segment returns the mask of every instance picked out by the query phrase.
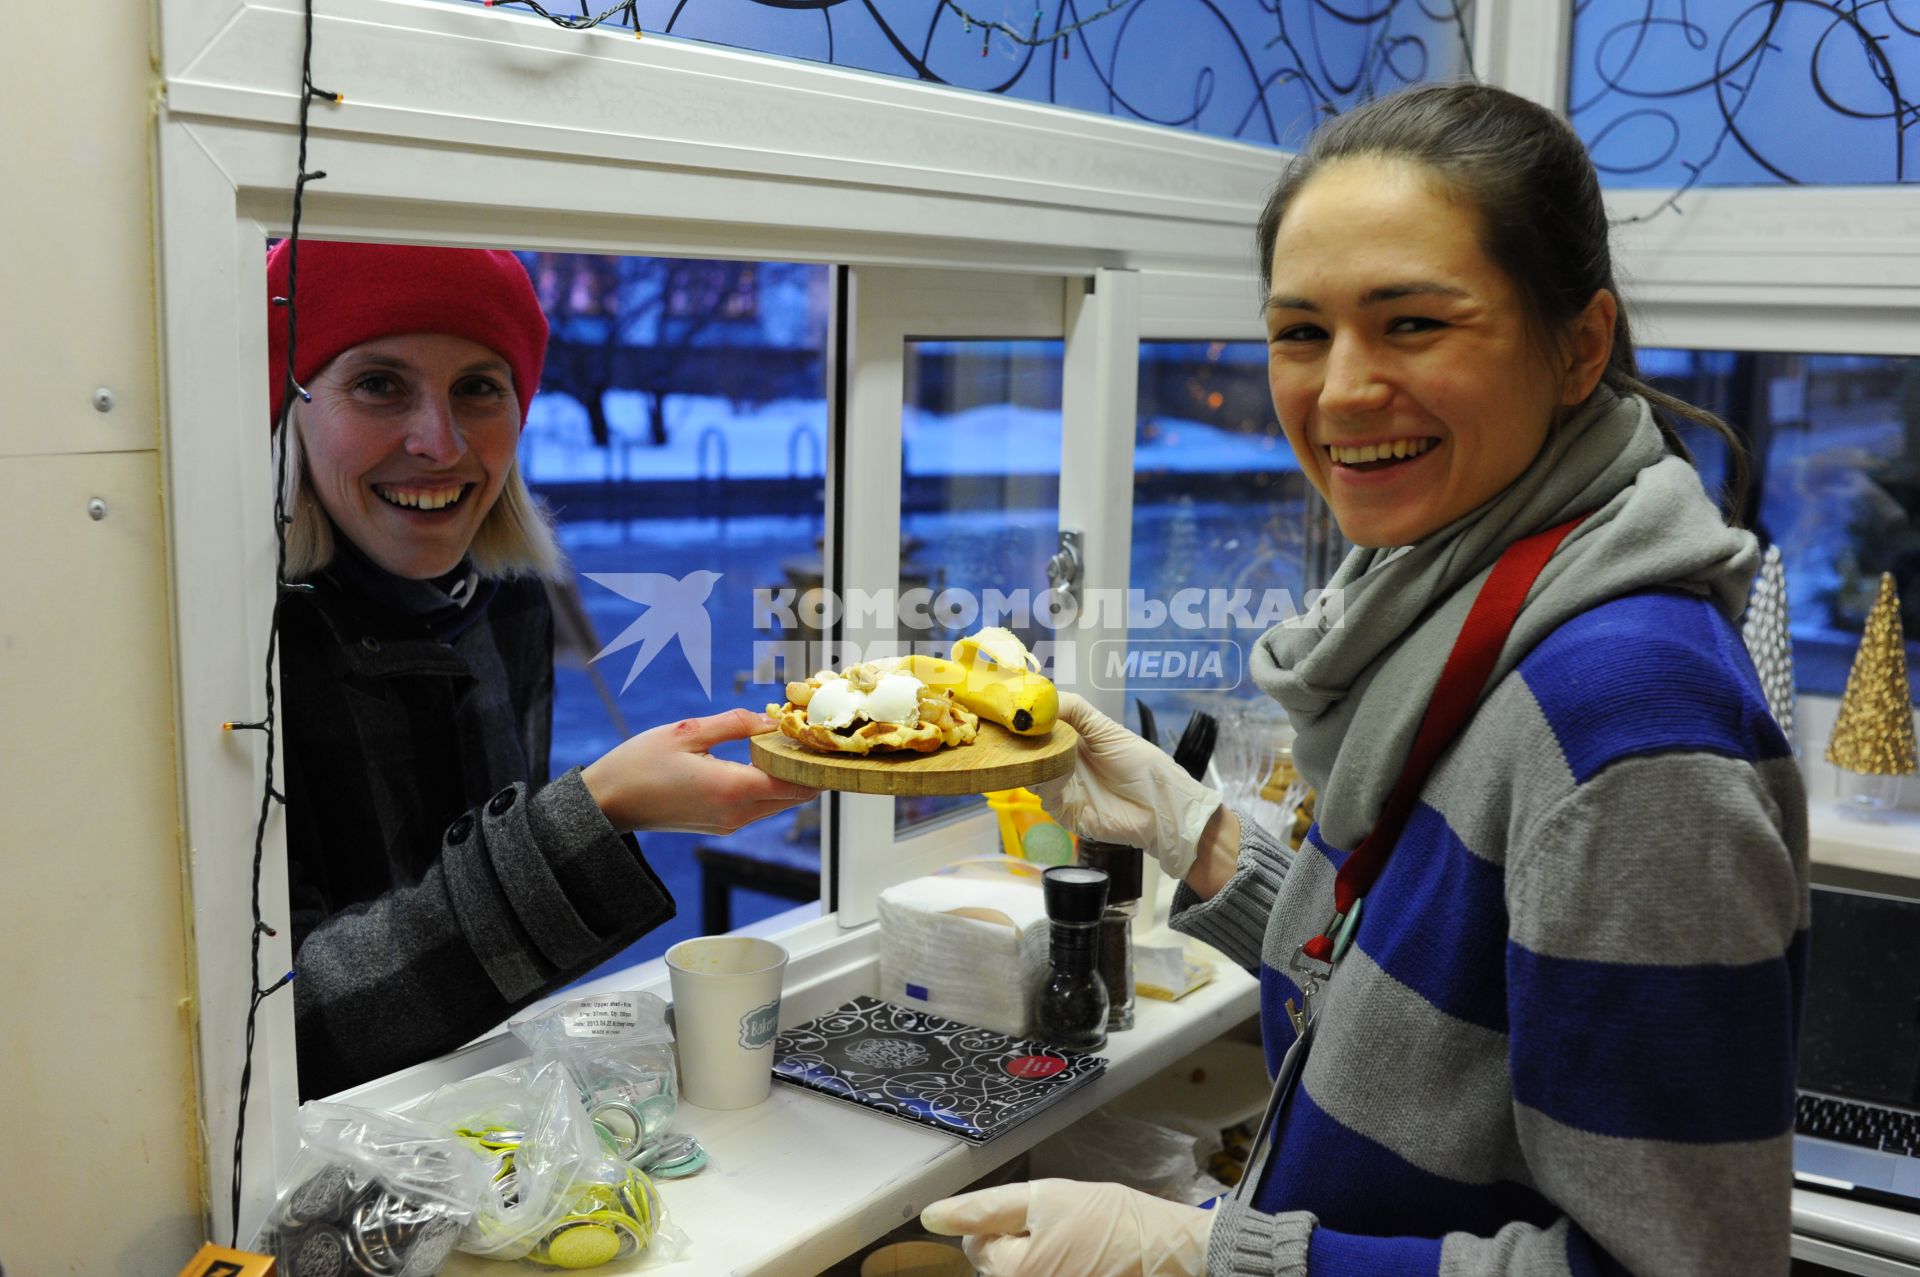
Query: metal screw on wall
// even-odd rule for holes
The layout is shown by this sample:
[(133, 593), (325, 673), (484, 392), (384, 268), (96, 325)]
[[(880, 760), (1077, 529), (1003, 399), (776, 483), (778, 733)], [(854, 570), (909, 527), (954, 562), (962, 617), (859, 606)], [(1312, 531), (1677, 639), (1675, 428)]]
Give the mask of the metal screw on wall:
[(90, 517), (95, 521), (100, 521), (106, 519), (108, 512), (108, 507), (104, 500), (96, 497), (89, 501), (87, 508)]
[(92, 404), (98, 412), (105, 413), (109, 412), (113, 409), (115, 401), (112, 391), (104, 386), (94, 392), (92, 398)]

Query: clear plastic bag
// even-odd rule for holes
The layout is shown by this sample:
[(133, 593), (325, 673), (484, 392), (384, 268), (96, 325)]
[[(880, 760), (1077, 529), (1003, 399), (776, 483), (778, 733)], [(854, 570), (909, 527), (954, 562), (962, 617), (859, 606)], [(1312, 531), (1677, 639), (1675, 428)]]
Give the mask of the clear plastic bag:
[(667, 1004), (656, 995), (639, 991), (580, 997), (511, 1024), (512, 1030), (530, 1050), (535, 1066), (557, 1062), (574, 1081), (589, 1113), (624, 1159), (643, 1164), (666, 1137), (677, 1109), (678, 1092), (672, 1030), (666, 1024)]
[(441, 1128), (403, 1116), (317, 1102), (303, 1105), (300, 1117), (303, 1145), (254, 1246), (275, 1256), (284, 1277), (427, 1277), (439, 1271), (489, 1192), (488, 1166), (469, 1146)]
[[(1197, 1205), (1221, 1194), (1227, 1188), (1200, 1169), (1201, 1157), (1210, 1151), (1195, 1134), (1101, 1108), (1038, 1144), (1031, 1153), (1032, 1178), (1060, 1177), (1091, 1182), (1115, 1182), (1161, 1198)], [(1217, 1134), (1210, 1143), (1218, 1148)]]
[(685, 1235), (672, 1225), (652, 1181), (618, 1154), (583, 1105), (573, 1077), (558, 1060), (480, 1076), (443, 1087), (411, 1110), (421, 1120), (449, 1128), (486, 1158), (489, 1189), (458, 1245), (464, 1252), (501, 1260), (525, 1259), (550, 1266), (577, 1269), (644, 1255), (651, 1262), (676, 1258), (685, 1243)]

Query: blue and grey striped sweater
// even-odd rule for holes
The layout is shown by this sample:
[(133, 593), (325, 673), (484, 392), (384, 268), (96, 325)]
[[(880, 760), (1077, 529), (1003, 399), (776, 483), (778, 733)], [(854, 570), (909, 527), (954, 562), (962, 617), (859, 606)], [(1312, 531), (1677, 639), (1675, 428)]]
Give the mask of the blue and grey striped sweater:
[[(1402, 1274), (1775, 1274), (1788, 1270), (1794, 1051), (1807, 921), (1805, 813), (1801, 779), (1734, 628), (1705, 598), (1659, 590), (1605, 602), (1559, 626), (1496, 686), (1434, 773), (1363, 913), (1352, 951), (1317, 1001), (1323, 1017), (1296, 1096), (1279, 1118), (1275, 1151), (1252, 1170), (1249, 1193), (1223, 1204), (1208, 1256), (1210, 1273), (1393, 1277)], [(1284, 972), (1288, 955), (1326, 920), (1342, 851), (1312, 833), (1294, 858), (1246, 820), (1238, 873), (1208, 902), (1181, 888), (1174, 924), (1258, 968), (1269, 1067), (1293, 1040), (1282, 1003), (1299, 992)]]

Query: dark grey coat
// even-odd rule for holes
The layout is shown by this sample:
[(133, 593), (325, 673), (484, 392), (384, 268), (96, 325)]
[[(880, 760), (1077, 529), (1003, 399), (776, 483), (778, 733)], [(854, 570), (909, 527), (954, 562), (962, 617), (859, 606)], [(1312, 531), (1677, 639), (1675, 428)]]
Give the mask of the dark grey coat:
[(552, 621), (542, 585), (527, 580), (484, 584), (468, 607), (423, 616), (398, 605), (359, 562), (320, 573), (313, 592), (288, 595), (280, 619), (290, 895), (297, 975), (294, 985), (301, 1097), (326, 1095), (453, 1049), (609, 958), (674, 914), (674, 902), (630, 835), (616, 834), (587, 792), (577, 768), (547, 783), (552, 701)]

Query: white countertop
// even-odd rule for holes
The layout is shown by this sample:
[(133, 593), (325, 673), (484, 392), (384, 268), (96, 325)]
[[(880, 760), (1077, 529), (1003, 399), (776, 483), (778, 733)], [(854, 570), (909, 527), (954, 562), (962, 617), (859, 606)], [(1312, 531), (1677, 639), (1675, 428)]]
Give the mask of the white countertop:
[(1795, 1188), (1793, 1198), (1794, 1257), (1829, 1265), (1843, 1272), (1889, 1277), (1920, 1274), (1920, 1214), (1863, 1202), (1836, 1195)]
[(1837, 770), (1823, 759), (1840, 702), (1834, 697), (1799, 696), (1794, 714), (1800, 739), (1801, 768), (1806, 780), (1811, 857), (1815, 863), (1899, 877), (1920, 878), (1920, 777), (1906, 779), (1902, 789), (1907, 805), (1870, 820), (1843, 809), (1838, 799)]
[[(1810, 794), (1808, 813), (1811, 858), (1816, 863), (1898, 877), (1920, 879), (1920, 812), (1899, 807), (1869, 820), (1843, 810), (1837, 800), (1825, 795)], [(1920, 785), (1920, 779), (1908, 783)]]
[[(1138, 1000), (1135, 1028), (1109, 1038), (1105, 1074), (983, 1146), (776, 1081), (769, 1101), (749, 1109), (721, 1113), (683, 1105), (673, 1127), (701, 1140), (712, 1160), (697, 1176), (659, 1185), (672, 1220), (691, 1240), (683, 1258), (671, 1264), (643, 1267), (641, 1260), (594, 1270), (611, 1274), (643, 1271), (665, 1277), (729, 1274), (810, 1277), (917, 1216), (924, 1205), (961, 1189), (1070, 1123), (1112, 1100), (1257, 1012), (1257, 981), (1218, 956), (1214, 981), (1177, 1003)], [(457, 1254), (442, 1271), (450, 1277), (495, 1277), (524, 1269)], [(872, 991), (851, 975), (833, 1003)]]

